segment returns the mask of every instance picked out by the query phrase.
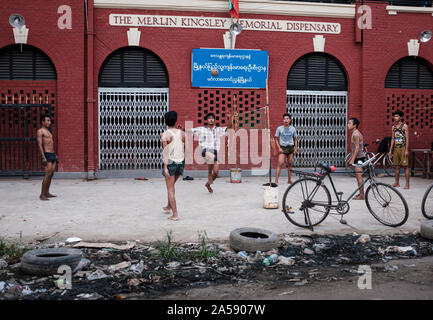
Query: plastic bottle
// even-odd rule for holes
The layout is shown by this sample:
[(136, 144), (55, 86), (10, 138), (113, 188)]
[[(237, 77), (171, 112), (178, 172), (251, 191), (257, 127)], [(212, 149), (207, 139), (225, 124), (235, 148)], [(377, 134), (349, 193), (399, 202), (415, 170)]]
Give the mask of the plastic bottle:
[(262, 262), (263, 265), (265, 266), (269, 266), (276, 263), (277, 261), (278, 263), (279, 258), (277, 254), (273, 254), (270, 256), (265, 258)]
[(248, 258), (248, 254), (244, 251), (239, 251), (237, 255), (242, 258), (244, 259)]

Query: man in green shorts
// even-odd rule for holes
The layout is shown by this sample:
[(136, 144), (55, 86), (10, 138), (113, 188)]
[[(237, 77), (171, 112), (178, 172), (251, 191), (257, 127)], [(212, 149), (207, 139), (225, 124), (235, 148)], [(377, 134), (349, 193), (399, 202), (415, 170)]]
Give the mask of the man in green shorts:
[(288, 183), (291, 184), (292, 183), (291, 174), (292, 164), (294, 155), (297, 153), (297, 144), (298, 146), (296, 129), (291, 125), (291, 116), (288, 112), (283, 115), (283, 121), (284, 125), (278, 127), (275, 134), (276, 146), (277, 144), (279, 152), (278, 159), (278, 166), (277, 166), (275, 183), (278, 184), (278, 181), (281, 169), (287, 162), (288, 174)]
[(168, 205), (162, 209), (169, 214), (171, 209), (172, 215), (168, 219), (176, 221), (178, 220), (178, 215), (175, 196), (175, 184), (181, 174), (182, 176), (183, 174), (185, 164), (184, 149), (185, 135), (183, 131), (176, 128), (175, 127), (177, 120), (177, 115), (176, 111), (169, 111), (164, 115), (166, 124), (169, 128), (161, 134), (163, 150), (163, 169), (162, 173), (165, 177), (168, 197)]
[(392, 127), (392, 135), (391, 144), (389, 152), (389, 156), (392, 157), (393, 163), (395, 167), (395, 183), (392, 185), (395, 187), (400, 187), (399, 183), (400, 167), (405, 167), (405, 172), (406, 184), (404, 189), (409, 189), (409, 181), (410, 177), (409, 166), (409, 130), (407, 124), (403, 124), (402, 118), (404, 114), (402, 111), (398, 110), (393, 112), (394, 124)]

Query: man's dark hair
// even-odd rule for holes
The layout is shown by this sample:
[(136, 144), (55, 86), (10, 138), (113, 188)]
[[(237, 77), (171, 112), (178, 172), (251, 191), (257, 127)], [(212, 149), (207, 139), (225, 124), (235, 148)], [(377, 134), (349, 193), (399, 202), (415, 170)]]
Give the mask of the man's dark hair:
[(396, 110), (396, 111), (392, 113), (392, 116), (396, 115), (396, 114), (400, 116), (401, 117), (403, 117), (404, 113), (400, 110)]
[(216, 118), (214, 113), (207, 113), (204, 118), (204, 120), (206, 120), (210, 117), (213, 117), (215, 120)]
[(286, 114), (283, 114), (282, 118), (285, 119), (283, 118), (287, 116), (291, 119), (292, 119), (291, 115), (289, 113), (284, 113)]
[(360, 121), (356, 118), (350, 118), (349, 121), (352, 120), (352, 123), (357, 126), (356, 127), (357, 129), (360, 123)]
[(177, 121), (177, 112), (175, 111), (170, 111), (166, 113), (165, 112), (164, 119), (165, 117), (165, 122), (167, 126), (171, 126), (171, 127), (175, 125)]
[(52, 120), (52, 118), (50, 114), (46, 113), (42, 114), (41, 114), (40, 118), (40, 122), (43, 123), (47, 117), (48, 118), (51, 120)]

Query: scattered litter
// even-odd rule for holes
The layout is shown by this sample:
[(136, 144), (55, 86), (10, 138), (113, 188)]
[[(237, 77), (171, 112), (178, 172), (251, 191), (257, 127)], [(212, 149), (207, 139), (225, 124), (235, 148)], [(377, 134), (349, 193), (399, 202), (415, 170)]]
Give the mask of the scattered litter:
[(97, 293), (93, 293), (89, 294), (89, 293), (87, 294), (80, 294), (75, 297), (82, 299), (95, 300), (97, 300), (103, 298), (105, 298)]
[(281, 296), (284, 295), (289, 295), (294, 293), (294, 290), (290, 290), (292, 291), (283, 292), (277, 295)]
[(129, 286), (133, 286), (135, 287), (139, 285), (140, 283), (139, 279), (133, 278), (135, 279), (129, 279), (127, 282), (127, 283)]
[(167, 263), (167, 268), (172, 269), (174, 269), (180, 267), (181, 263), (179, 262), (178, 262), (174, 261), (176, 262), (171, 262)]
[(360, 243), (363, 244), (371, 241), (371, 237), (367, 234), (363, 234), (355, 241), (355, 245), (356, 244)]
[(75, 237), (71, 237), (67, 239), (66, 238), (66, 243), (70, 243), (81, 242), (82, 240), (81, 238)]
[(8, 267), (8, 263), (3, 259), (0, 259), (0, 270)]
[(105, 274), (102, 270), (96, 270), (96, 271), (88, 275), (87, 276), (87, 280), (91, 281), (93, 280), (97, 280), (109, 277), (109, 276)]
[(15, 296), (15, 297), (28, 295), (33, 293), (29, 286), (23, 286), (13, 283), (6, 283), (2, 281), (1, 283), (0, 281), (0, 293), (4, 293), (6, 294)]
[(387, 264), (384, 268), (385, 271), (388, 272), (394, 272), (398, 270), (398, 266), (397, 265), (393, 265), (389, 266)]
[(303, 252), (308, 255), (313, 255), (314, 253), (314, 251), (308, 248), (305, 248)]
[(242, 257), (240, 258), (246, 259), (248, 258), (248, 254), (244, 251), (239, 251), (237, 254), (237, 256)]
[(106, 249), (104, 248), (110, 249), (123, 250), (127, 250), (131, 249), (135, 246), (135, 242), (128, 242), (128, 244), (124, 245), (117, 245), (110, 243), (95, 243), (81, 242), (76, 244), (72, 247), (76, 247), (78, 248), (82, 247), (87, 248), (97, 248)]
[(320, 243), (316, 244), (316, 242), (313, 246), (314, 251), (317, 253), (321, 251), (326, 249), (327, 247), (327, 245), (323, 243)]
[(278, 264), (290, 266), (295, 264), (295, 260), (293, 258), (289, 257), (280, 256), (279, 259), (279, 260)]
[(312, 242), (312, 239), (308, 237), (304, 236), (285, 236), (284, 239), (286, 242), (292, 245), (296, 246), (300, 246), (304, 247), (308, 244)]
[(380, 254), (397, 253), (404, 253), (413, 252), (416, 256), (416, 250), (411, 246), (402, 247), (396, 246), (389, 246), (384, 250), (381, 248), (378, 249), (378, 250)]
[(297, 282), (293, 285), (297, 286), (303, 286), (307, 284), (308, 282), (305, 278), (304, 280)]
[(278, 262), (279, 260), (279, 256), (276, 254), (272, 254), (271, 256), (267, 257), (262, 261), (262, 265), (267, 266), (273, 265), (274, 264)]
[(143, 260), (139, 260), (141, 261), (137, 264), (132, 265), (130, 268), (131, 271), (135, 273), (142, 274), (142, 273), (145, 269), (144, 261)]
[(125, 262), (122, 262), (118, 264), (109, 266), (108, 269), (108, 270), (113, 272), (116, 271), (127, 268), (131, 266), (131, 262), (127, 261), (129, 262), (123, 261)]
[(78, 271), (85, 269), (91, 264), (91, 261), (85, 258), (82, 258), (78, 265), (77, 266), (73, 271), (73, 273), (77, 272)]

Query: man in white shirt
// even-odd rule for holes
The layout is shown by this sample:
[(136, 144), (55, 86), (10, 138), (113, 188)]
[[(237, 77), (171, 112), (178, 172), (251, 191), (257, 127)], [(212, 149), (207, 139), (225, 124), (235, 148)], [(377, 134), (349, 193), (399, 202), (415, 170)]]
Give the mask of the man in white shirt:
[[(199, 137), (199, 145), (202, 155), (206, 160), (208, 167), (208, 180), (205, 185), (205, 186), (211, 194), (213, 190), (210, 185), (215, 181), (218, 175), (219, 169), (218, 156), (218, 152), (220, 148), (220, 143), (221, 137), (225, 136), (227, 132), (227, 128), (232, 128), (232, 124), (231, 113), (227, 112), (228, 119), (228, 123), (227, 127), (219, 127), (214, 124), (216, 119), (215, 114), (211, 113), (206, 114), (205, 117), (206, 125), (202, 127), (199, 127), (191, 129), (191, 133)], [(178, 128), (184, 130), (179, 124)]]

